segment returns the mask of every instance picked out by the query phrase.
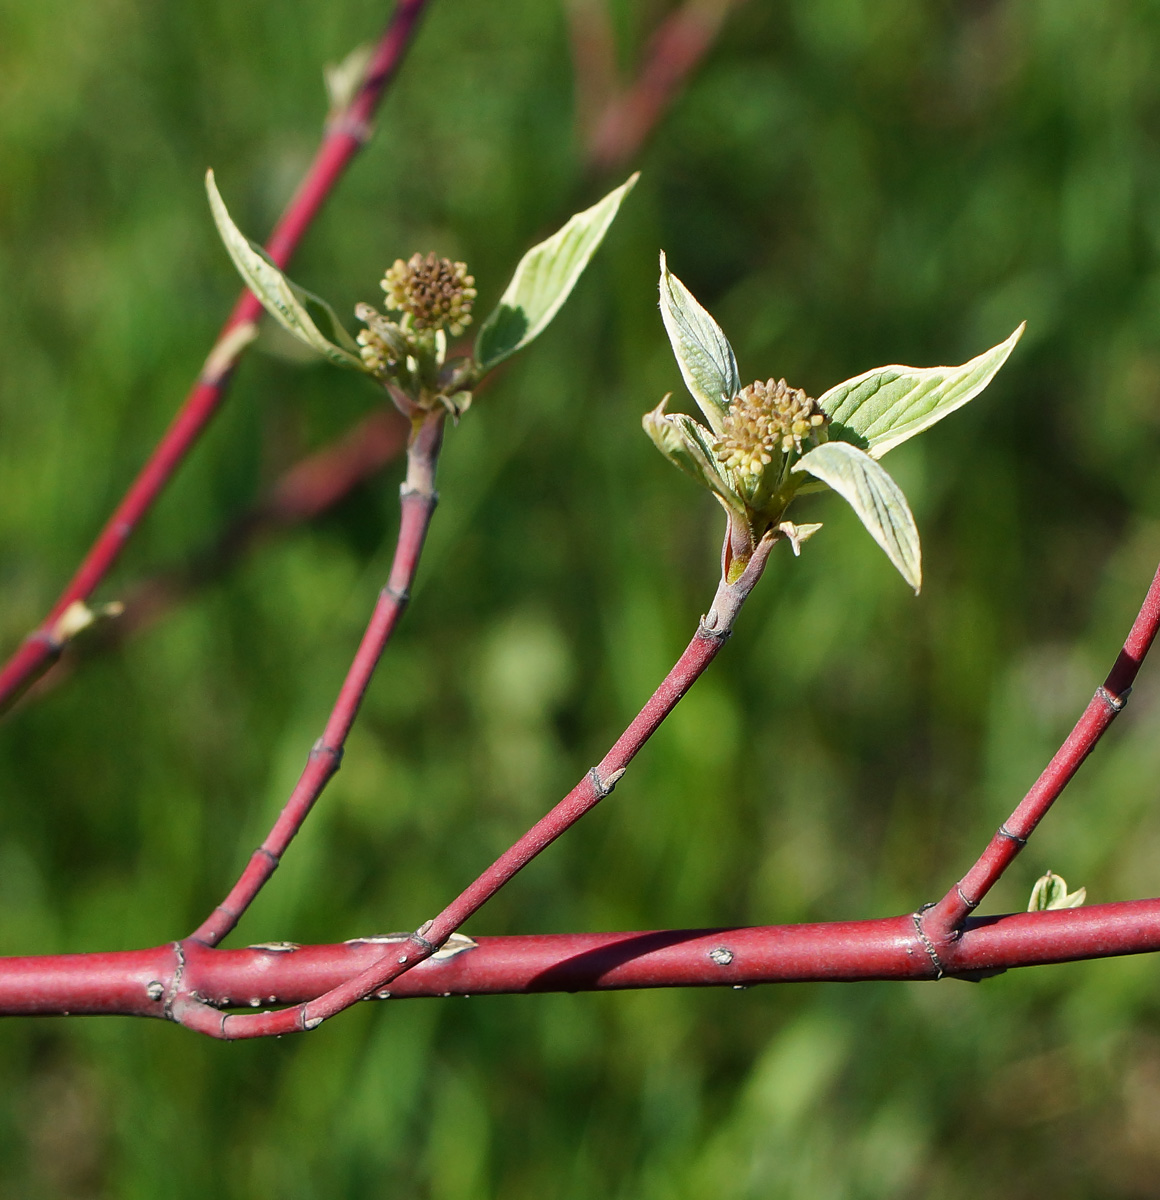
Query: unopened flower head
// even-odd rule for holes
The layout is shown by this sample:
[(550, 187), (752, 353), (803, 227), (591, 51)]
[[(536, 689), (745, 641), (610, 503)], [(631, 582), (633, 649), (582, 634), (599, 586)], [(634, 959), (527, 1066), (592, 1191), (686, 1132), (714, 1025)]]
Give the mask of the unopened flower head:
[(466, 264), (438, 257), (432, 252), (425, 256), (417, 253), (405, 262), (400, 258), (387, 271), (382, 281), (388, 309), (409, 315), (411, 328), (417, 331), (432, 330), (444, 327), (454, 336), (459, 336), (471, 321), (470, 309), (477, 294), (473, 276), (468, 274)]
[(791, 451), (802, 452), (802, 440), (814, 434), (829, 421), (816, 404), (802, 389), (789, 387), (784, 379), (756, 381), (743, 389), (731, 401), (724, 419), (724, 429), (715, 441), (714, 450), (724, 467), (752, 478), (759, 477), (775, 455), (785, 455)]
[(368, 327), (357, 334), (361, 357), (368, 370), (380, 375), (388, 374), (393, 367), (406, 352), (405, 340), (398, 325), (390, 321), (369, 304), (359, 303), (355, 310), (356, 316)]

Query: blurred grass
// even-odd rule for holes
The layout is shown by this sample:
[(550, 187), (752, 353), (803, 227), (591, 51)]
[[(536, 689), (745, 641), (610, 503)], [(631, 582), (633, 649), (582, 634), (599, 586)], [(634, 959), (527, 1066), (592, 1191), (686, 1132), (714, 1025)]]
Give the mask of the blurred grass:
[[(639, 161), (644, 176), (600, 256), (553, 330), (486, 392), (447, 442), (438, 515), (412, 610), (385, 661), (340, 773), (241, 936), (324, 941), (417, 925), (596, 760), (682, 647), (713, 587), (720, 514), (641, 435), (638, 415), (679, 382), (654, 306), (658, 247), (734, 338), (745, 377), (780, 375), (814, 392), (881, 362), (960, 362), (1030, 320), (1017, 354), (980, 401), (889, 459), (915, 510), (926, 546), (926, 588), (917, 602), (837, 501), (810, 503), (826, 527), (798, 561), (776, 561), (725, 652), (603, 809), (552, 850), (471, 923), (477, 933), (791, 921), (895, 913), (940, 893), (1028, 785), (1108, 666), (1152, 572), (1160, 539), (1159, 11), (1097, 3), (786, 0), (743, 7)], [(1160, 1159), (1160, 970), (1149, 958), (1018, 972), (985, 982), (367, 1004), (310, 1038), (223, 1047), (144, 1021), (8, 1021), (0, 1029), (0, 1196), (573, 1198), (1153, 1196)], [(237, 289), (200, 188), (209, 164), (246, 231), (265, 232), (311, 154), (325, 110), (320, 67), (376, 33), (385, 12), (369, 0), (196, 5), (2, 0), (0, 26), (0, 638), (10, 647), (44, 610), (173, 412)], [(0, 953), (153, 945), (190, 929), (222, 892), (282, 801), (324, 716), (389, 559), (397, 470), (318, 523), (269, 546), (115, 657), (96, 657), (0, 729)], [(303, 247), (293, 274), (347, 311), (397, 254), (433, 248), (468, 258), (488, 307), (524, 248), (614, 181), (587, 177), (574, 121), (565, 17), (557, 5), (436, 0), (373, 140)], [(286, 464), (347, 426), (375, 400), (362, 380), (256, 353), (239, 372), (229, 404), (108, 583), (107, 596), (209, 541)], [(1022, 907), (1034, 877), (1050, 866), (1096, 901), (1155, 893), (1158, 688), (1146, 672), (1123, 719), (993, 897), (994, 911)], [(615, 17), (628, 64), (664, 6), (620, 2)]]

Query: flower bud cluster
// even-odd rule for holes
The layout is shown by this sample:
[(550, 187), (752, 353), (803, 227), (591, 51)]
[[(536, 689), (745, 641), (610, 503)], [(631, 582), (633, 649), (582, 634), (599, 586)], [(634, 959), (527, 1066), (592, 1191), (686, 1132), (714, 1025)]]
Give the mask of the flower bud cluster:
[(715, 440), (714, 451), (723, 467), (754, 479), (760, 476), (776, 454), (802, 453), (802, 441), (828, 423), (828, 419), (804, 390), (790, 387), (782, 380), (770, 379), (766, 382), (756, 381), (743, 389), (732, 399), (724, 419), (724, 430)]
[(389, 374), (406, 353), (406, 341), (399, 326), (389, 321), (368, 303), (358, 303), (354, 315), (368, 327), (357, 334), (361, 357), (368, 370), (382, 376)]
[(410, 325), (416, 332), (446, 327), (451, 336), (460, 336), (472, 319), (470, 311), (477, 292), (474, 286), (474, 277), (468, 274), (466, 264), (438, 257), (432, 252), (425, 257), (417, 253), (405, 262), (400, 258), (387, 271), (382, 281), (387, 309), (410, 316)]

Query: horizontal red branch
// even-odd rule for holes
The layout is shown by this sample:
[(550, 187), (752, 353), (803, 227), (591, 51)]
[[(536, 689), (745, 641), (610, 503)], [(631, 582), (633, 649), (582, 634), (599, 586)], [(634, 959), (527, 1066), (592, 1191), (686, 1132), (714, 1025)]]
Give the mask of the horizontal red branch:
[[(747, 986), (761, 983), (933, 979), (938, 973), (911, 915), (883, 919), (764, 927), (481, 938), (459, 950), (455, 943), (394, 981), (388, 992), (395, 998), (700, 986)], [(330, 945), (298, 946), (288, 943), (227, 950), (172, 944), (140, 951), (0, 958), (0, 1015), (126, 1015), (166, 1017), (169, 998), (187, 988), (215, 1008), (301, 1004), (327, 992), (380, 960), (388, 946), (381, 937)], [(959, 942), (951, 975), (972, 976), (1016, 968), (1160, 950), (1160, 898), (1071, 909), (970, 919)]]

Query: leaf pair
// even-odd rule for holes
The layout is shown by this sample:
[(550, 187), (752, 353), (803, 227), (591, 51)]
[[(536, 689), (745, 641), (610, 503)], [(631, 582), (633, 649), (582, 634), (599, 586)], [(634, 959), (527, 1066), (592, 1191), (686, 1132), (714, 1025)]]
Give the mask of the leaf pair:
[[(567, 298), (595, 252), (639, 174), (634, 175), (592, 207), (573, 216), (557, 233), (525, 253), (500, 301), (478, 332), (473, 359), (478, 377), (527, 345), (549, 324)], [(206, 187), (216, 226), (238, 271), (265, 308), (288, 332), (335, 364), (369, 373), (355, 342), (326, 302), (292, 282), (269, 258), (261, 247), (248, 240), (232, 221), (210, 170), (206, 177)]]
[(742, 389), (735, 355), (722, 329), (671, 271), (661, 253), (660, 302), (663, 321), (684, 380), (710, 427), (705, 429), (687, 415), (665, 413), (666, 400), (644, 419), (645, 428), (664, 455), (715, 493), (728, 510), (748, 521), (753, 537), (776, 524), (802, 483), (793, 477), (808, 474), (843, 496), (916, 594), (921, 587), (921, 553), (918, 532), (904, 494), (876, 460), (891, 449), (927, 429), (980, 394), (1006, 360), (1025, 327), (1020, 325), (1007, 340), (959, 367), (918, 368), (894, 365), (877, 368), (829, 389), (815, 404), (828, 421), (825, 440), (806, 451), (796, 437), (777, 463), (768, 445), (764, 449), (770, 483), (764, 489), (742, 488), (723, 451), (724, 436)]

